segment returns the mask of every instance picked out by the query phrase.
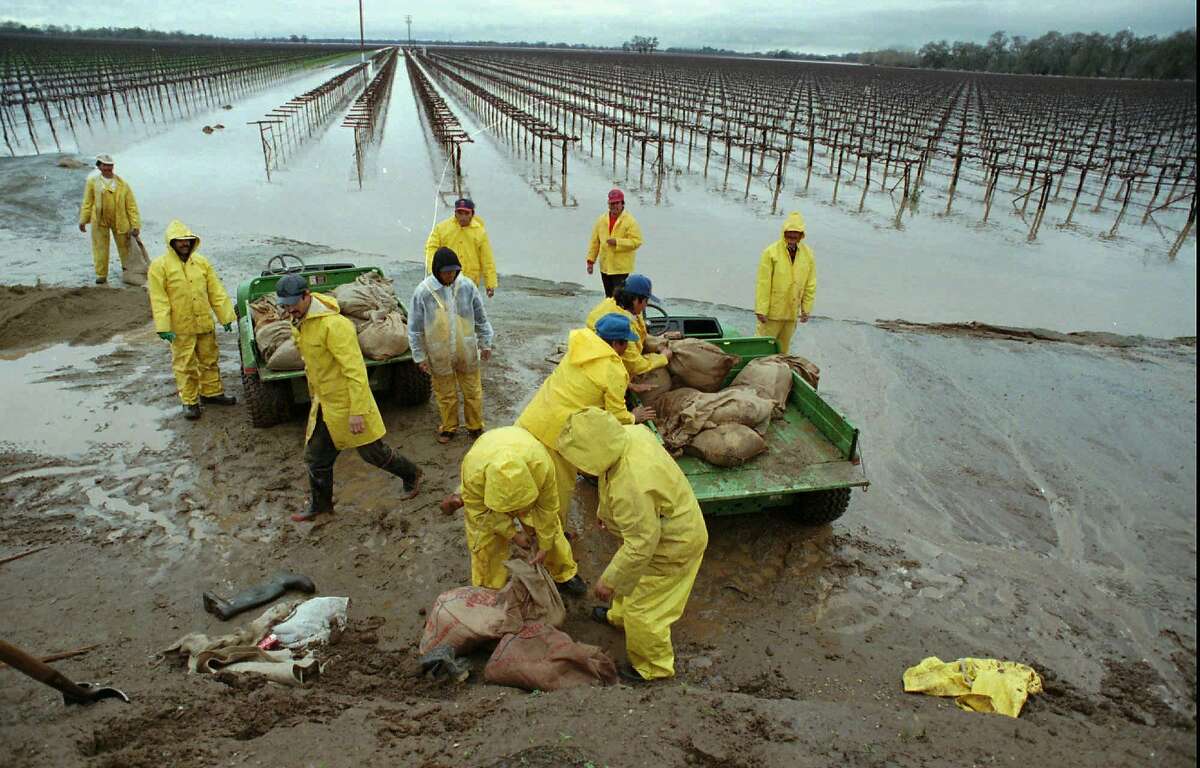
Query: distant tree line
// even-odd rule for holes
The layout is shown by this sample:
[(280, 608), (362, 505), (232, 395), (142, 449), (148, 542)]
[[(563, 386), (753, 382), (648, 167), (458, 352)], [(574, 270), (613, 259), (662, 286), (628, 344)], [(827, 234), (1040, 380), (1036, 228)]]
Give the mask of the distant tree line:
[(14, 34), (53, 37), (105, 38), (136, 40), (199, 40), (210, 41), (224, 39), (212, 35), (187, 33), (180, 30), (172, 31), (163, 31), (146, 29), (139, 27), (110, 27), (88, 28), (69, 25), (46, 25), (30, 26), (12, 21), (2, 21), (0, 25), (0, 34)]
[(1196, 79), (1196, 32), (1195, 28), (1177, 32), (1165, 38), (1154, 36), (1138, 37), (1126, 29), (1109, 36), (1098, 32), (1062, 34), (1054, 30), (1032, 40), (1018, 35), (1010, 37), (1003, 31), (994, 32), (985, 44), (962, 41), (949, 42), (945, 40), (928, 42), (918, 50), (892, 49), (862, 53), (858, 58), (862, 63), (876, 65), (1021, 74), (1153, 79)]

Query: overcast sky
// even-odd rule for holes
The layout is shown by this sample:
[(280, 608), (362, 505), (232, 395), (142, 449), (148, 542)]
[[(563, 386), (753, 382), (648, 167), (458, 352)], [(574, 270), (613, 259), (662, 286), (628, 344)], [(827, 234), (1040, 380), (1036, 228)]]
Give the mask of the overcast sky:
[[(1194, 0), (794, 0), (780, 4), (755, 0), (626, 0), (549, 2), (545, 0), (474, 0), (467, 2), (429, 4), (399, 0), (364, 0), (367, 37), (405, 37), (405, 13), (413, 14), (412, 36), (419, 39), (518, 40), (614, 45), (637, 35), (658, 36), (663, 47), (708, 45), (743, 51), (778, 49), (819, 53), (858, 51), (898, 45), (916, 46), (933, 39), (982, 41), (996, 29), (1032, 37), (1051, 30), (1112, 33), (1129, 27), (1136, 35), (1165, 34), (1197, 25)], [(307, 35), (311, 37), (358, 37), (356, 0), (200, 0), (188, 3), (139, 0), (100, 2), (77, 0), (4, 0), (0, 18), (26, 23), (86, 26), (133, 26), (230, 36)]]

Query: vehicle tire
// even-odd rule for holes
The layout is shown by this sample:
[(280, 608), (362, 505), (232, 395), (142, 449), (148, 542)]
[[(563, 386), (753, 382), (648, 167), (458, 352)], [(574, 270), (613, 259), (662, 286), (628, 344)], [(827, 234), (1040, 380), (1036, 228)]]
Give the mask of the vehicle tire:
[(273, 426), (285, 420), (290, 413), (291, 401), (290, 393), (285, 387), (275, 383), (263, 382), (256, 373), (247, 373), (243, 370), (242, 377), (244, 399), (249, 409), (252, 425), (257, 428), (265, 428)]
[(414, 406), (426, 403), (430, 399), (432, 388), (430, 377), (421, 371), (414, 362), (410, 361), (394, 365), (392, 384), (393, 401), (402, 406)]
[(847, 510), (851, 494), (850, 487), (830, 490), (811, 492), (799, 495), (793, 505), (793, 513), (800, 524), (807, 526), (816, 526), (829, 524), (841, 517)]

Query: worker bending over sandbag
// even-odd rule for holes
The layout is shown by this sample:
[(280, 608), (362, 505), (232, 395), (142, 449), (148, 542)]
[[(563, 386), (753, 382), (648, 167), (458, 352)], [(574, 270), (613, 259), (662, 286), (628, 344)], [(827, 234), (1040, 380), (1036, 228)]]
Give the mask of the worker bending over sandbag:
[(617, 671), (633, 682), (671, 677), (675, 674), (670, 626), (682, 616), (709, 540), (701, 511), (687, 478), (646, 427), (621, 425), (611, 414), (590, 407), (569, 417), (557, 444), (562, 456), (582, 471), (598, 477), (599, 501), (597, 516), (605, 528), (623, 541), (593, 590), (599, 599), (612, 602), (610, 607), (594, 607), (593, 619), (625, 629), (628, 662)]
[(628, 277), (623, 284), (617, 286), (612, 297), (606, 298), (593, 308), (586, 320), (587, 327), (594, 330), (596, 322), (602, 316), (613, 313), (628, 316), (637, 339), (629, 342), (621, 358), (631, 378), (668, 366), (672, 353), (665, 343), (665, 337), (652, 336), (648, 331), (644, 313), (650, 300), (659, 301), (653, 295), (651, 281), (643, 275), (633, 274)]

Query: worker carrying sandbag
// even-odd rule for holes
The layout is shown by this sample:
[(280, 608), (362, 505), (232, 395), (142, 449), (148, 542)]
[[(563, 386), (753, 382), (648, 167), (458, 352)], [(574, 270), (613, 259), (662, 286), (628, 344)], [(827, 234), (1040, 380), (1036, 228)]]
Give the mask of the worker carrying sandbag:
[(564, 458), (582, 471), (599, 477), (598, 518), (607, 530), (621, 539), (621, 545), (593, 589), (598, 598), (612, 605), (593, 608), (592, 615), (597, 621), (625, 629), (628, 663), (618, 668), (622, 676), (634, 682), (675, 676), (671, 626), (682, 616), (709, 540), (701, 510), (687, 478), (649, 430), (640, 426), (623, 426), (609, 413), (590, 407), (569, 417), (556, 445)]
[(625, 393), (629, 383), (629, 377), (621, 358), (628, 344), (637, 339), (628, 316), (614, 313), (602, 317), (595, 323), (595, 330), (583, 328), (570, 331), (566, 353), (549, 377), (544, 381), (515, 423), (534, 435), (548, 450), (555, 464), (559, 499), (559, 513), (565, 529), (576, 477), (576, 467), (562, 457), (557, 450), (558, 436), (570, 415), (586, 407), (598, 407), (610, 412), (620, 423), (633, 424), (655, 418), (654, 409), (639, 405), (631, 413), (625, 405)]
[(462, 392), (463, 414), (469, 436), (477, 439), (483, 432), (483, 398), (480, 362), (490, 359), (494, 334), (475, 283), (462, 273), (462, 265), (453, 249), (443, 247), (433, 256), (433, 273), (419, 283), (412, 298), (408, 333), (413, 359), (430, 378), (440, 418), (436, 442), (446, 444), (453, 438), (459, 426), (459, 392)]
[(800, 212), (791, 212), (783, 225), (780, 239), (770, 245), (762, 252), (757, 274), (755, 308), (757, 322), (756, 335), (777, 338), (780, 354), (788, 354), (797, 321), (804, 323), (808, 321), (815, 297), (816, 285), (814, 256), (809, 246), (803, 242), (806, 236), (806, 225)]
[(171, 345), (173, 370), (185, 418), (195, 420), (201, 417), (201, 404), (227, 406), (236, 404), (236, 398), (225, 394), (218, 367), (218, 351), (213, 313), (228, 333), (236, 318), (232, 304), (220, 280), (207, 259), (199, 253), (200, 239), (180, 220), (172, 220), (165, 233), (166, 251), (151, 263), (147, 275), (147, 289), (157, 334)]
[(463, 458), (460, 471), (461, 483), (459, 492), (446, 497), (440, 506), (446, 514), (464, 506), (467, 545), (470, 553), (472, 585), (501, 589), (509, 579), (505, 561), (509, 559), (510, 543), (515, 539), (524, 546), (532, 545), (525, 532), (518, 533), (515, 523), (519, 519), (524, 530), (533, 530), (537, 537), (537, 548), (530, 562), (534, 564), (543, 563), (561, 592), (578, 596), (586, 595), (587, 585), (577, 574), (578, 569), (561, 524), (554, 464), (547, 449), (527, 431), (516, 425), (492, 430), (480, 437)]
[(608, 212), (600, 216), (594, 223), (586, 259), (587, 274), (593, 274), (595, 263), (599, 261), (605, 296), (611, 298), (616, 287), (624, 281), (634, 269), (637, 251), (643, 243), (642, 233), (636, 220), (625, 208), (624, 193), (619, 189), (612, 189), (608, 194)]
[(493, 296), (498, 283), (492, 248), (483, 220), (475, 214), (475, 204), (470, 198), (461, 198), (455, 201), (454, 216), (438, 223), (428, 236), (425, 248), (426, 271), (433, 274), (433, 260), (438, 250), (444, 247), (454, 250), (460, 261), (463, 273), (480, 289), (485, 289), (488, 297)]
[(354, 324), (340, 313), (336, 299), (326, 294), (312, 294), (303, 274), (285, 274), (276, 284), (277, 303), (288, 315), (296, 328), (293, 335), (304, 363), (311, 405), (306, 431), (305, 453), (311, 496), (307, 509), (290, 517), (295, 522), (308, 521), (323, 513), (333, 513), (333, 467), (341, 449), (356, 448), (363, 460), (403, 479), (406, 491), (400, 499), (412, 499), (417, 493), (422, 473), (413, 463), (382, 441), (386, 428), (369, 386), (365, 363), (358, 342)]
[[(602, 316), (613, 313), (628, 315), (637, 340), (629, 343), (621, 357), (631, 378), (667, 366), (672, 354), (664, 341), (671, 335), (660, 337), (651, 335), (648, 331), (644, 313), (649, 301), (659, 301), (652, 293), (651, 279), (639, 274), (630, 274), (623, 284), (616, 287), (612, 296), (606, 298), (593, 308), (586, 320), (587, 327), (594, 330), (596, 322)], [(681, 334), (675, 333), (676, 338)]]
[(134, 194), (128, 183), (114, 173), (115, 162), (109, 154), (98, 154), (96, 158), (96, 170), (88, 175), (83, 195), (78, 225), (80, 232), (86, 232), (88, 223), (92, 225), (91, 241), (96, 284), (105, 284), (107, 280), (111, 239), (116, 241), (118, 254), (124, 270), (130, 263), (130, 240), (140, 234), (140, 215)]

